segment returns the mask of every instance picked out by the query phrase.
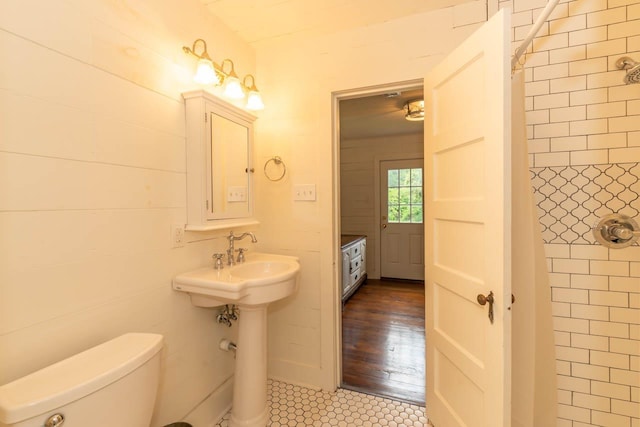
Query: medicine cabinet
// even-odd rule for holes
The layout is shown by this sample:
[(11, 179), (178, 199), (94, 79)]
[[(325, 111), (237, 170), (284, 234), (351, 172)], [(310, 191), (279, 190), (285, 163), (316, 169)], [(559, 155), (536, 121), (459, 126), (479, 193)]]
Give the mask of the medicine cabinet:
[(186, 111), (187, 209), (187, 230), (211, 230), (256, 224), (259, 223), (252, 217), (253, 207), (252, 179), (253, 173), (252, 159), (253, 127), (255, 116), (218, 98), (207, 92), (201, 90), (183, 93)]

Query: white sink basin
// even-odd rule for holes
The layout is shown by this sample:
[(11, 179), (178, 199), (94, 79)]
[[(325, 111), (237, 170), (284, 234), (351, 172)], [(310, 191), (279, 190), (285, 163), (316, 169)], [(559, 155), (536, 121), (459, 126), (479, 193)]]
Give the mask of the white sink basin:
[(203, 268), (176, 276), (173, 281), (173, 288), (179, 291), (186, 292), (190, 295), (192, 304), (199, 307), (214, 307), (226, 304), (234, 304), (252, 306), (267, 304), (284, 298), (292, 294), (297, 289), (297, 278), (300, 267), (297, 257), (260, 253), (248, 253), (246, 262), (232, 266), (226, 266), (222, 269), (216, 270), (212, 267)]

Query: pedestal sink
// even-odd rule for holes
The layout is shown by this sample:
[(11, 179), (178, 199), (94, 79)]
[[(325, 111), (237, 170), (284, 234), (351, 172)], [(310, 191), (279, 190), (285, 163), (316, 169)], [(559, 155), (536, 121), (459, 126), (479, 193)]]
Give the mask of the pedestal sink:
[(294, 293), (297, 288), (297, 279), (300, 267), (297, 257), (260, 253), (248, 254), (246, 262), (216, 270), (212, 267), (203, 268), (176, 276), (173, 281), (173, 289), (189, 294), (193, 305), (200, 307), (215, 307), (227, 304), (236, 304), (239, 309), (239, 325), (232, 409), (230, 423), (231, 427), (263, 427), (267, 425), (269, 414), (267, 403), (267, 308), (269, 303), (285, 298)]

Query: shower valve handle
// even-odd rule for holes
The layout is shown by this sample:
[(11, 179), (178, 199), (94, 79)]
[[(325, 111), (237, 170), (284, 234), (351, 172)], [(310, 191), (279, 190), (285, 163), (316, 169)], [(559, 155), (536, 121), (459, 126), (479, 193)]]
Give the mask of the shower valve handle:
[(488, 302), (489, 306), (489, 309), (488, 316), (491, 323), (492, 325), (494, 321), (493, 305), (494, 303), (494, 296), (492, 291), (490, 291), (490, 292), (487, 296), (480, 294), (477, 295), (477, 301), (480, 305), (485, 306)]

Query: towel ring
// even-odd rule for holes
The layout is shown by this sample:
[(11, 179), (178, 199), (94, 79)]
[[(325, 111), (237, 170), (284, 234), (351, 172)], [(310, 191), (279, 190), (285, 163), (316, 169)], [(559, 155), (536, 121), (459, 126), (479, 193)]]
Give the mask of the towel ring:
[[(267, 178), (271, 181), (279, 181), (283, 179), (286, 173), (286, 165), (279, 156), (274, 156), (274, 157), (266, 161), (264, 167), (264, 173)], [(270, 174), (267, 169), (272, 162), (276, 168), (281, 166), (282, 170), (278, 175), (274, 173)]]

